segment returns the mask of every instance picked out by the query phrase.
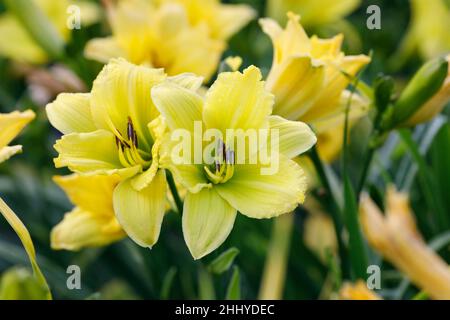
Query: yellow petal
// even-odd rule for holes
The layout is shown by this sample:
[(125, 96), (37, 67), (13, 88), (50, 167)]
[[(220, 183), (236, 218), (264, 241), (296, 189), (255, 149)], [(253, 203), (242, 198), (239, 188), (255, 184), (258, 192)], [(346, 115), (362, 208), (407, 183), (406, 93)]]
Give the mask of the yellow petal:
[(120, 183), (118, 187), (114, 190), (113, 200), (116, 216), (120, 224), (130, 238), (140, 246), (150, 248), (157, 242), (165, 210), (166, 189), (167, 189), (165, 174), (164, 170), (160, 170), (155, 176), (151, 183), (144, 189), (137, 191), (131, 186), (131, 180), (126, 180)]
[(121, 179), (119, 175), (103, 175), (89, 176), (76, 174), (72, 174), (67, 176), (55, 176), (53, 179), (66, 193), (72, 203), (84, 211), (94, 213), (99, 216), (103, 216), (109, 218), (114, 217), (114, 212), (112, 202), (113, 191)]
[(14, 155), (18, 153), (22, 152), (22, 147), (21, 145), (18, 145), (14, 146), (8, 146), (1, 148), (0, 149), (0, 163), (1, 163), (7, 160)]
[(53, 103), (47, 104), (46, 109), (47, 115), (50, 122), (54, 127), (64, 134), (76, 132), (80, 133), (85, 132), (91, 132), (96, 130), (92, 117), (90, 109), (90, 94), (74, 93), (63, 93), (58, 95), (57, 99)]
[(7, 146), (20, 132), (30, 121), (34, 119), (35, 115), (33, 111), (27, 110), (28, 111), (21, 112), (15, 111), (10, 113), (4, 114), (0, 114), (0, 148)]
[(88, 1), (73, 0), (73, 4), (77, 6), (80, 10), (81, 16), (81, 23), (85, 26), (91, 25), (100, 20), (102, 13), (101, 8), (95, 3)]
[(289, 158), (292, 158), (301, 154), (308, 150), (316, 143), (317, 139), (315, 135), (309, 127), (305, 123), (297, 121), (290, 121), (278, 116), (269, 116), (270, 130), (278, 130), (279, 138), (278, 145), (275, 141), (274, 147), (280, 151), (278, 152)]
[(254, 66), (249, 66), (243, 73), (237, 72), (227, 72), (221, 73), (208, 92), (205, 99), (205, 103), (203, 111), (203, 118), (207, 128), (211, 128), (218, 129), (224, 132), (228, 129), (258, 129), (267, 126), (267, 117), (271, 114), (274, 101), (274, 96), (265, 89), (260, 70)]
[(398, 193), (393, 188), (389, 188), (387, 196), (387, 211), (385, 217), (373, 202), (366, 196), (361, 200), (360, 215), (362, 227), (370, 245), (396, 267), (407, 275), (411, 280), (414, 283), (435, 299), (450, 299), (450, 269), (446, 262), (430, 248), (424, 242), (415, 224), (414, 218), (408, 203), (408, 199), (406, 195)]
[(225, 183), (214, 186), (215, 190), (235, 208), (244, 215), (254, 218), (269, 218), (293, 211), (298, 205), (304, 201), (306, 188), (306, 183), (303, 171), (295, 162), (281, 155), (280, 154), (278, 170), (273, 174), (262, 174), (262, 165), (236, 165), (233, 177)]
[(27, 32), (15, 18), (15, 17), (7, 13), (0, 16), (0, 33), (2, 36), (2, 41), (0, 41), (0, 55), (16, 60), (36, 64), (40, 64), (46, 62), (47, 58), (46, 54), (34, 41), (28, 34)]
[(197, 193), (188, 193), (185, 200), (184, 204), (182, 222), (184, 239), (194, 259), (199, 259), (203, 257), (218, 248), (227, 238), (233, 227), (236, 215), (236, 210), (223, 199), (222, 199), (214, 189), (204, 189)]
[(334, 59), (338, 58), (341, 53), (341, 48), (343, 40), (343, 34), (339, 34), (329, 39), (322, 39), (315, 36), (311, 37), (311, 56), (317, 59)]
[(273, 113), (291, 120), (297, 120), (309, 110), (318, 98), (318, 94), (323, 90), (325, 83), (325, 67), (306, 56), (294, 56), (286, 58), (282, 63), (273, 66), (268, 76), (266, 84), (266, 88), (275, 95), (275, 104)]
[(153, 69), (142, 66), (136, 66), (122, 59), (112, 59), (109, 64), (105, 66), (94, 82), (91, 94), (91, 111), (94, 121), (99, 128), (111, 130), (111, 124), (124, 135), (127, 131), (128, 117), (131, 119), (139, 140), (139, 145), (144, 147), (150, 150), (152, 139), (147, 127), (148, 124), (159, 115), (152, 101), (150, 94), (151, 88), (165, 79), (165, 75), (162, 69)]
[(121, 57), (126, 58), (128, 54), (124, 51), (113, 37), (108, 37), (106, 38), (96, 38), (89, 41), (86, 46), (84, 50), (84, 54), (87, 58), (98, 61), (103, 63), (107, 63), (111, 58), (116, 58)]
[(193, 73), (184, 73), (168, 77), (167, 80), (176, 84), (180, 85), (180, 86), (193, 91), (197, 91), (201, 87), (204, 80), (204, 78)]
[[(51, 236), (51, 247), (55, 250), (67, 250), (76, 251), (86, 247), (104, 246), (121, 239), (126, 235), (114, 217), (108, 217), (90, 212), (77, 207), (65, 215), (63, 220), (52, 229)], [(110, 202), (113, 201), (111, 196)]]
[(100, 170), (111, 170), (122, 167), (119, 161), (117, 147), (115, 143), (115, 137), (111, 132), (104, 130), (99, 130), (89, 133), (72, 133), (64, 136), (59, 140), (56, 141), (55, 148), (60, 155), (54, 161), (57, 168), (67, 166), (71, 170), (75, 172), (94, 172)]
[(203, 98), (193, 91), (171, 82), (166, 82), (166, 83), (153, 87), (151, 94), (156, 107), (162, 115), (170, 130), (181, 129), (186, 129), (193, 133), (195, 121), (202, 121)]
[(35, 249), (32, 240), (28, 231), (24, 224), (22, 222), (6, 203), (0, 197), (0, 212), (4, 217), (13, 229), (20, 239), (23, 245), (28, 256), (33, 269), (33, 273), (37, 280), (45, 290), (47, 294), (46, 297), (48, 299), (52, 299), (51, 293), (45, 278), (40, 269), (37, 263)]

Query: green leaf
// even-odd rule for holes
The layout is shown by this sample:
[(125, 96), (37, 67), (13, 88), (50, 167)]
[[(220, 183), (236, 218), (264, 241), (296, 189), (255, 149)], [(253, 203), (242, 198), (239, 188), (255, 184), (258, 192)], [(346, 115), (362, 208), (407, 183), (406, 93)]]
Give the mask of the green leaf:
[(206, 271), (204, 267), (200, 267), (199, 272), (198, 282), (199, 290), (199, 299), (204, 300), (211, 300), (215, 299), (215, 291), (212, 277), (210, 273)]
[(177, 271), (176, 267), (171, 267), (167, 273), (166, 274), (164, 278), (161, 290), (161, 292), (160, 296), (162, 300), (166, 300), (169, 299), (170, 294), (170, 290), (171, 288), (176, 275)]
[(234, 260), (239, 253), (238, 249), (233, 247), (224, 252), (210, 263), (208, 267), (208, 271), (215, 274), (221, 274), (227, 271), (231, 266), (232, 265)]
[(360, 226), (358, 212), (358, 208), (353, 188), (349, 179), (348, 175), (344, 175), (344, 198), (345, 202), (344, 213), (345, 222), (349, 236), (349, 251), (352, 268), (355, 278), (366, 279), (367, 275), (367, 267), (368, 263), (367, 259), (366, 246), (363, 239)]
[(233, 267), (233, 272), (229, 283), (227, 288), (226, 297), (227, 300), (237, 300), (241, 299), (240, 277), (240, 275), (239, 268), (236, 266)]

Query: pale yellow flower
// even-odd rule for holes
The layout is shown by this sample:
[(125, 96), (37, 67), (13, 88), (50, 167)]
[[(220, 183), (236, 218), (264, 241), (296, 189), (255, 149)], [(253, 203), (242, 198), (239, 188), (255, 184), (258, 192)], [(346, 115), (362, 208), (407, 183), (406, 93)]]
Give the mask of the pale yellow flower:
[(443, 259), (427, 246), (420, 234), (416, 226), (415, 220), (408, 203), (408, 197), (404, 194), (398, 193), (392, 186), (387, 193), (386, 212), (384, 216), (368, 196), (363, 196), (360, 209), (360, 217), (364, 233), (370, 245), (397, 268), (408, 276), (411, 281), (435, 299), (450, 299), (450, 269)]
[[(0, 15), (0, 33), (2, 36), (0, 43), (0, 55), (4, 56), (17, 61), (35, 64), (41, 64), (47, 62), (48, 58), (46, 53), (33, 39), (13, 14), (7, 12)], [(81, 15), (81, 22), (85, 25), (95, 22), (99, 16), (98, 6), (91, 2), (75, 0), (29, 0), (35, 2), (52, 24), (61, 37), (65, 40), (69, 40), (71, 31), (67, 26), (68, 15), (67, 10), (71, 5), (75, 5), (80, 9)]]
[(360, 280), (353, 284), (349, 283), (344, 283), (340, 290), (339, 294), (341, 300), (381, 300), (383, 299), (373, 291), (369, 289), (364, 281)]
[(116, 175), (110, 175), (84, 176), (77, 174), (73, 174), (68, 176), (58, 176), (54, 177), (54, 181), (64, 190), (71, 201), (76, 207), (71, 211), (65, 215), (63, 220), (57, 225), (53, 229), (51, 233), (51, 245), (53, 249), (78, 250), (85, 247), (100, 246), (106, 245), (126, 237), (126, 234), (122, 229), (115, 217), (113, 206), (113, 191), (120, 181), (120, 176)]
[[(169, 82), (157, 86), (152, 89), (153, 101), (166, 122), (169, 130), (162, 142), (160, 154), (160, 166), (171, 171), (177, 181), (188, 190), (184, 203), (183, 218), (183, 235), (193, 258), (198, 259), (213, 251), (225, 241), (233, 227), (237, 211), (251, 218), (269, 218), (293, 211), (304, 199), (306, 187), (303, 171), (291, 158), (308, 150), (317, 140), (307, 125), (303, 123), (286, 120), (278, 116), (272, 116), (273, 95), (265, 89), (259, 68), (251, 66), (243, 72), (222, 72), (204, 97), (193, 91)], [(261, 169), (269, 165), (258, 160), (255, 164), (233, 162), (246, 154), (241, 150), (235, 150), (233, 141), (225, 139), (227, 129), (234, 129), (238, 138), (242, 138), (248, 129), (256, 130), (269, 129), (278, 129), (279, 135), (277, 158), (279, 162), (278, 170), (271, 174), (261, 174)], [(220, 144), (221, 156), (210, 164), (203, 157), (198, 165), (192, 159), (187, 163), (175, 163), (172, 152), (176, 146), (170, 137), (173, 132), (187, 131), (192, 136), (196, 136), (195, 125), (196, 121), (206, 129), (212, 129), (220, 132), (225, 140), (214, 141)], [(205, 146), (201, 146), (201, 155)]]
[[(159, 170), (159, 113), (154, 105), (150, 94), (152, 87), (166, 80), (181, 86), (198, 89), (202, 82), (202, 78), (187, 74), (174, 77), (167, 77), (163, 70), (134, 65), (122, 59), (113, 59), (105, 67), (94, 82), (91, 92), (83, 94), (60, 94), (55, 101), (46, 107), (48, 117), (53, 126), (64, 134), (61, 139), (56, 142), (55, 147), (59, 154), (55, 161), (55, 167), (67, 167), (73, 172), (84, 175), (95, 175), (120, 176), (122, 181), (113, 189), (113, 204), (115, 215), (128, 236), (141, 246), (151, 247), (157, 242), (166, 206), (166, 185), (165, 170)], [(93, 226), (87, 224), (86, 228)], [(81, 202), (75, 203), (80, 206)]]
[[(370, 58), (364, 55), (352, 56), (346, 56), (341, 50), (343, 35), (338, 35), (330, 39), (321, 39), (315, 36), (309, 38), (299, 22), (299, 16), (289, 13), (289, 20), (284, 30), (274, 21), (268, 18), (259, 20), (263, 31), (269, 35), (273, 44), (274, 57), (271, 69), (267, 78), (266, 86), (275, 96), (275, 104), (273, 112), (287, 119), (306, 122), (314, 128), (318, 136), (319, 152), (329, 159), (333, 158), (340, 148), (343, 135), (339, 129), (343, 127), (345, 110), (350, 94), (346, 89), (352, 79), (363, 66), (370, 62)], [(357, 119), (367, 112), (368, 102), (355, 93), (352, 97), (350, 113), (350, 119)], [(327, 138), (321, 141), (321, 135)]]
[(291, 11), (302, 16), (302, 24), (308, 27), (323, 25), (335, 22), (345, 17), (357, 8), (361, 4), (361, 0), (319, 0), (321, 1), (313, 0), (268, 0), (267, 7), (267, 15), (281, 23), (286, 23), (286, 12)]
[(446, 59), (449, 65), (448, 68), (448, 73), (446, 78), (442, 86), (436, 94), (429, 100), (417, 111), (409, 118), (405, 125), (410, 126), (429, 121), (438, 114), (440, 113), (450, 100), (450, 55), (447, 55)]
[(22, 151), (22, 146), (18, 145), (12, 146), (7, 146), (19, 133), (30, 121), (34, 119), (35, 115), (33, 111), (28, 110), (23, 112), (16, 111), (6, 114), (0, 114), (0, 163), (7, 160), (12, 156)]
[[(146, 64), (153, 67), (164, 68), (169, 75), (174, 75), (185, 72), (192, 72), (201, 76), (208, 80), (216, 70), (222, 54), (226, 47), (225, 39), (244, 25), (251, 19), (252, 15), (238, 15), (244, 8), (249, 11), (248, 7), (220, 5), (214, 1), (207, 2), (174, 0), (169, 1), (132, 0), (121, 0), (114, 6), (111, 2), (108, 6), (108, 15), (113, 35), (107, 38), (94, 39), (89, 42), (85, 50), (86, 56), (106, 63), (111, 57), (123, 57), (136, 64)], [(233, 13), (237, 13), (233, 20), (229, 21)]]

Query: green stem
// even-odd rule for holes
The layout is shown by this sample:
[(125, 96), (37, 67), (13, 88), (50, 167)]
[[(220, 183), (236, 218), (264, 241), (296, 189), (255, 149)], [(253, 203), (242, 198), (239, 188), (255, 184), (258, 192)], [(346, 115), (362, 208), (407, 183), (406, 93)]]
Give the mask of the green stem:
[(166, 176), (167, 180), (170, 190), (175, 202), (175, 204), (180, 215), (183, 211), (183, 203), (179, 195), (174, 179), (172, 175), (169, 171), (166, 171)]
[(362, 191), (368, 175), (370, 166), (374, 155), (375, 153), (375, 148), (369, 147), (365, 156), (363, 167), (357, 188), (356, 193), (357, 198), (359, 198), (359, 196)]
[(347, 252), (342, 238), (342, 234), (343, 224), (341, 220), (339, 206), (334, 198), (328, 178), (326, 174), (324, 166), (319, 156), (315, 145), (312, 149), (311, 147), (310, 157), (314, 165), (320, 180), (325, 190), (326, 203), (330, 206), (329, 210), (333, 223), (337, 241), (339, 254), (340, 258), (341, 267), (344, 278), (349, 278), (349, 268)]

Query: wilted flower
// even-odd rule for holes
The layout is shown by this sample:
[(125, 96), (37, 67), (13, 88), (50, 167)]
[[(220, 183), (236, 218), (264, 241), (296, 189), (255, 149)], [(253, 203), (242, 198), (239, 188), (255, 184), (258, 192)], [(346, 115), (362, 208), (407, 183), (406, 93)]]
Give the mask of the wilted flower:
[(291, 11), (302, 16), (302, 21), (303, 25), (308, 27), (312, 26), (323, 25), (335, 22), (341, 19), (349, 14), (359, 6), (361, 2), (360, 0), (323, 0), (319, 1), (313, 0), (268, 0), (267, 7), (267, 15), (275, 19), (280, 23), (286, 23), (286, 12)]
[[(243, 72), (222, 72), (204, 97), (191, 90), (182, 87), (174, 83), (167, 82), (153, 88), (152, 93), (153, 100), (168, 126), (169, 132), (165, 136), (161, 145), (160, 165), (170, 170), (174, 176), (188, 191), (184, 202), (183, 219), (183, 231), (186, 242), (194, 258), (199, 259), (214, 250), (223, 243), (232, 229), (237, 211), (252, 218), (268, 218), (291, 212), (303, 200), (306, 187), (303, 171), (291, 158), (309, 149), (316, 141), (314, 134), (304, 123), (289, 121), (277, 116), (271, 116), (273, 103), (273, 95), (265, 89), (259, 69), (252, 65)], [(252, 164), (235, 159), (248, 157), (243, 150), (235, 147), (235, 139), (245, 139), (247, 130), (260, 130), (263, 129), (279, 129), (279, 143), (271, 146), (279, 165), (277, 171), (262, 175), (261, 171), (273, 164), (272, 157), (268, 163), (262, 163), (259, 158)], [(200, 162), (191, 159), (183, 164), (174, 161), (173, 153), (176, 147), (171, 139), (174, 132), (186, 132), (195, 138), (197, 134), (196, 126), (218, 132), (223, 138), (212, 137), (212, 145), (218, 146), (206, 153), (207, 147), (201, 144), (193, 149), (200, 147)], [(259, 146), (245, 144), (245, 151), (253, 147), (256, 154), (260, 151)], [(234, 130), (236, 136), (228, 140), (227, 130)], [(187, 149), (193, 147), (189, 142)]]
[(199, 1), (169, 0), (164, 1), (148, 0), (121, 0), (115, 5), (108, 1), (108, 15), (113, 34), (111, 37), (91, 40), (85, 50), (86, 56), (106, 63), (111, 57), (123, 57), (135, 64), (146, 64), (150, 66), (164, 68), (169, 75), (174, 75), (184, 72), (192, 72), (209, 79), (215, 71), (226, 46), (226, 39), (248, 22), (253, 16), (253, 10), (246, 6), (222, 5), (217, 0)]
[[(34, 64), (41, 64), (47, 62), (48, 58), (47, 53), (39, 46), (28, 32), (22, 25), (18, 19), (11, 12), (7, 12), (0, 15), (0, 33), (2, 36), (2, 40), (0, 43), (0, 55), (22, 62)], [(94, 22), (98, 19), (99, 13), (98, 6), (91, 2), (76, 0), (32, 0), (49, 20), (60, 37), (67, 41), (70, 37), (71, 31), (67, 25), (67, 10), (72, 5), (76, 5), (80, 10), (80, 18), (82, 24), (90, 24)]]
[(397, 192), (392, 186), (387, 193), (386, 215), (384, 216), (368, 196), (363, 196), (360, 209), (360, 218), (364, 232), (370, 245), (392, 264), (407, 275), (411, 281), (421, 288), (434, 299), (450, 299), (450, 270), (448, 265), (430, 248), (426, 244), (422, 238), (416, 226), (413, 214), (409, 206), (407, 196)]
[(51, 235), (51, 245), (53, 249), (78, 250), (85, 247), (98, 246), (106, 245), (123, 238), (126, 235), (117, 221), (115, 217), (113, 205), (113, 191), (120, 181), (120, 176), (116, 175), (107, 175), (85, 176), (77, 174), (73, 174), (68, 176), (58, 176), (54, 177), (54, 181), (65, 191), (71, 201), (76, 207), (70, 212), (65, 215), (63, 220), (58, 225), (53, 228)]
[[(318, 135), (318, 141), (319, 151), (324, 158), (329, 160), (333, 158), (341, 146), (342, 134), (336, 134), (339, 128), (343, 126), (345, 110), (350, 94), (346, 89), (351, 80), (362, 67), (369, 62), (370, 58), (364, 55), (352, 56), (345, 56), (341, 51), (343, 36), (338, 35), (330, 39), (321, 39), (315, 36), (309, 38), (299, 22), (299, 16), (289, 13), (289, 20), (284, 30), (274, 21), (270, 19), (261, 19), (260, 23), (264, 32), (268, 34), (272, 40), (274, 55), (272, 67), (267, 78), (266, 88), (275, 95), (275, 103), (273, 113), (291, 120), (299, 120), (310, 124), (315, 130)], [(368, 103), (363, 100), (359, 95), (354, 94), (351, 106), (350, 119), (358, 118), (366, 112)], [(321, 134), (326, 138), (321, 140)]]
[[(165, 210), (166, 185), (165, 172), (158, 169), (158, 152), (160, 144), (157, 138), (157, 122), (159, 114), (152, 101), (150, 93), (152, 87), (167, 79), (162, 69), (155, 69), (134, 65), (122, 59), (113, 59), (102, 71), (94, 82), (91, 93), (83, 94), (60, 94), (55, 101), (46, 107), (49, 119), (53, 126), (64, 134), (62, 138), (56, 142), (55, 147), (59, 154), (55, 161), (56, 167), (67, 167), (75, 173), (90, 175), (119, 175), (122, 181), (114, 188), (113, 196), (114, 212), (121, 226), (132, 239), (141, 246), (150, 247), (157, 242)], [(201, 85), (202, 79), (187, 74), (169, 78), (168, 81), (180, 83), (182, 85), (197, 88)]]

